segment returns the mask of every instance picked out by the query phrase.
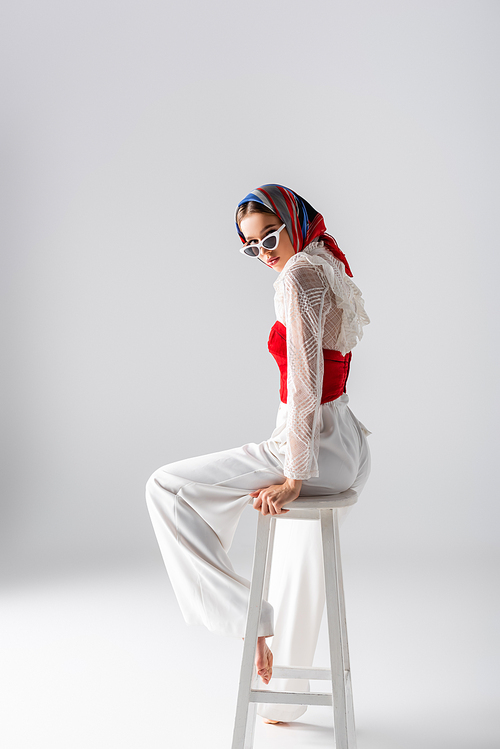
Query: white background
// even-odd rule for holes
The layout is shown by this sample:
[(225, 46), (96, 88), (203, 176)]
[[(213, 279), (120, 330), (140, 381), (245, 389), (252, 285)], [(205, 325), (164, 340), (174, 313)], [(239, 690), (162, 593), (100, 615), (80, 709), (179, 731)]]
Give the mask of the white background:
[[(498, 703), (497, 597), (498, 543), (498, 394), (499, 16), (499, 2), (209, 2), (5, 2), (1, 35), (3, 423), (1, 527), (2, 599), (7, 606), (10, 716), (8, 746), (157, 747), (172, 739), (189, 748), (213, 720), (215, 746), (229, 745), (240, 646), (185, 627), (173, 599), (145, 507), (144, 483), (156, 467), (175, 460), (266, 439), (273, 428), (279, 399), (277, 366), (267, 350), (276, 272), (241, 255), (233, 218), (236, 205), (253, 187), (272, 181), (293, 188), (321, 212), (348, 259), (372, 320), (354, 353), (348, 391), (352, 410), (371, 431), (372, 476), (342, 532), (360, 749), (433, 745), (489, 749), (500, 744), (494, 708)], [(249, 569), (256, 513), (247, 508), (231, 551), (237, 564)], [(171, 659), (173, 631), (196, 669), (203, 720), (192, 722), (192, 668)], [(175, 674), (169, 721), (144, 694), (160, 696), (165, 670)], [(125, 677), (109, 652), (121, 635), (136, 659)], [(115, 715), (87, 701), (98, 683), (118, 700)], [(101, 662), (111, 656), (104, 681), (77, 664)], [(231, 676), (210, 682), (220, 663), (223, 658)], [(84, 622), (94, 609), (94, 639), (87, 639)], [(101, 604), (122, 589), (107, 617)], [(62, 703), (70, 719), (64, 725), (54, 717)], [(151, 652), (136, 655), (151, 635)], [(314, 741), (332, 741), (319, 727)], [(116, 683), (132, 685), (124, 697)]]

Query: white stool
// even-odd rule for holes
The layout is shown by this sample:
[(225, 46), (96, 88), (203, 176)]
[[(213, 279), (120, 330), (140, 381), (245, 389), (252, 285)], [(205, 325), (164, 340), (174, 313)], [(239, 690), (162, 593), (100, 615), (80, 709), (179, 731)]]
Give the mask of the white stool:
[[(273, 516), (259, 514), (248, 609), (233, 737), (232, 749), (252, 749), (253, 745), (257, 703), (271, 703), (333, 706), (333, 715), (336, 749), (356, 749), (356, 741), (351, 682), (337, 514), (337, 509), (355, 504), (357, 500), (357, 493), (352, 489), (338, 494), (315, 497), (300, 497), (284, 507), (291, 512)], [(275, 526), (276, 520), (297, 519), (320, 519), (324, 562), (326, 603), (331, 668), (301, 668), (290, 665), (273, 666), (273, 676), (280, 678), (326, 679), (331, 681), (332, 692), (300, 692), (263, 690), (256, 688), (258, 680), (254, 662), (262, 603), (268, 596)]]

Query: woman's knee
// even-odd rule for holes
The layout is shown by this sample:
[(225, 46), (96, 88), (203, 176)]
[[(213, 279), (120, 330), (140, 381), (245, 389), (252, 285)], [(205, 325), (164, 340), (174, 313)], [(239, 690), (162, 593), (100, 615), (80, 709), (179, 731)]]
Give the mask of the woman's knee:
[(148, 479), (146, 483), (146, 498), (147, 502), (157, 497), (162, 497), (169, 496), (175, 497), (185, 483), (189, 483), (186, 479), (179, 477), (168, 471), (169, 466), (165, 465), (155, 470)]

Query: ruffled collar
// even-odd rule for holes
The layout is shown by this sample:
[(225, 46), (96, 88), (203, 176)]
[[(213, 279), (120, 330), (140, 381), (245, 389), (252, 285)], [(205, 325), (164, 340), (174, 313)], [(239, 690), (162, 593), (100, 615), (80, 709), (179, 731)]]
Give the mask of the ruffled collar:
[(308, 255), (317, 255), (322, 254), (333, 255), (325, 247), (323, 240), (314, 240), (303, 248), (301, 252), (295, 253), (286, 263), (282, 270), (273, 284), (275, 290), (283, 280), (283, 279), (287, 271), (296, 263), (298, 258), (304, 253)]
[[(352, 349), (362, 337), (364, 325), (368, 324), (370, 320), (364, 308), (364, 301), (360, 290), (347, 274), (344, 263), (333, 255), (321, 240), (312, 242), (301, 251), (290, 258), (287, 262), (274, 283), (275, 291), (275, 305), (279, 319), (279, 311), (283, 305), (284, 288), (282, 283), (292, 267), (299, 262), (299, 258), (305, 253), (304, 260), (312, 265), (320, 266), (333, 293), (336, 307), (342, 311), (342, 321), (334, 348), (344, 355)], [(282, 320), (285, 314), (282, 310)]]

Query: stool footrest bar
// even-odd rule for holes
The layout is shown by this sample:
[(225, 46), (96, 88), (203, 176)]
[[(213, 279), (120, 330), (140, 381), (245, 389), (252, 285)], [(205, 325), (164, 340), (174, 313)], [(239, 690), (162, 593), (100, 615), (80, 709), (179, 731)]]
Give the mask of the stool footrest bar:
[(249, 701), (259, 703), (313, 705), (332, 706), (332, 694), (320, 692), (297, 692), (279, 691), (257, 690), (252, 689), (249, 696)]

